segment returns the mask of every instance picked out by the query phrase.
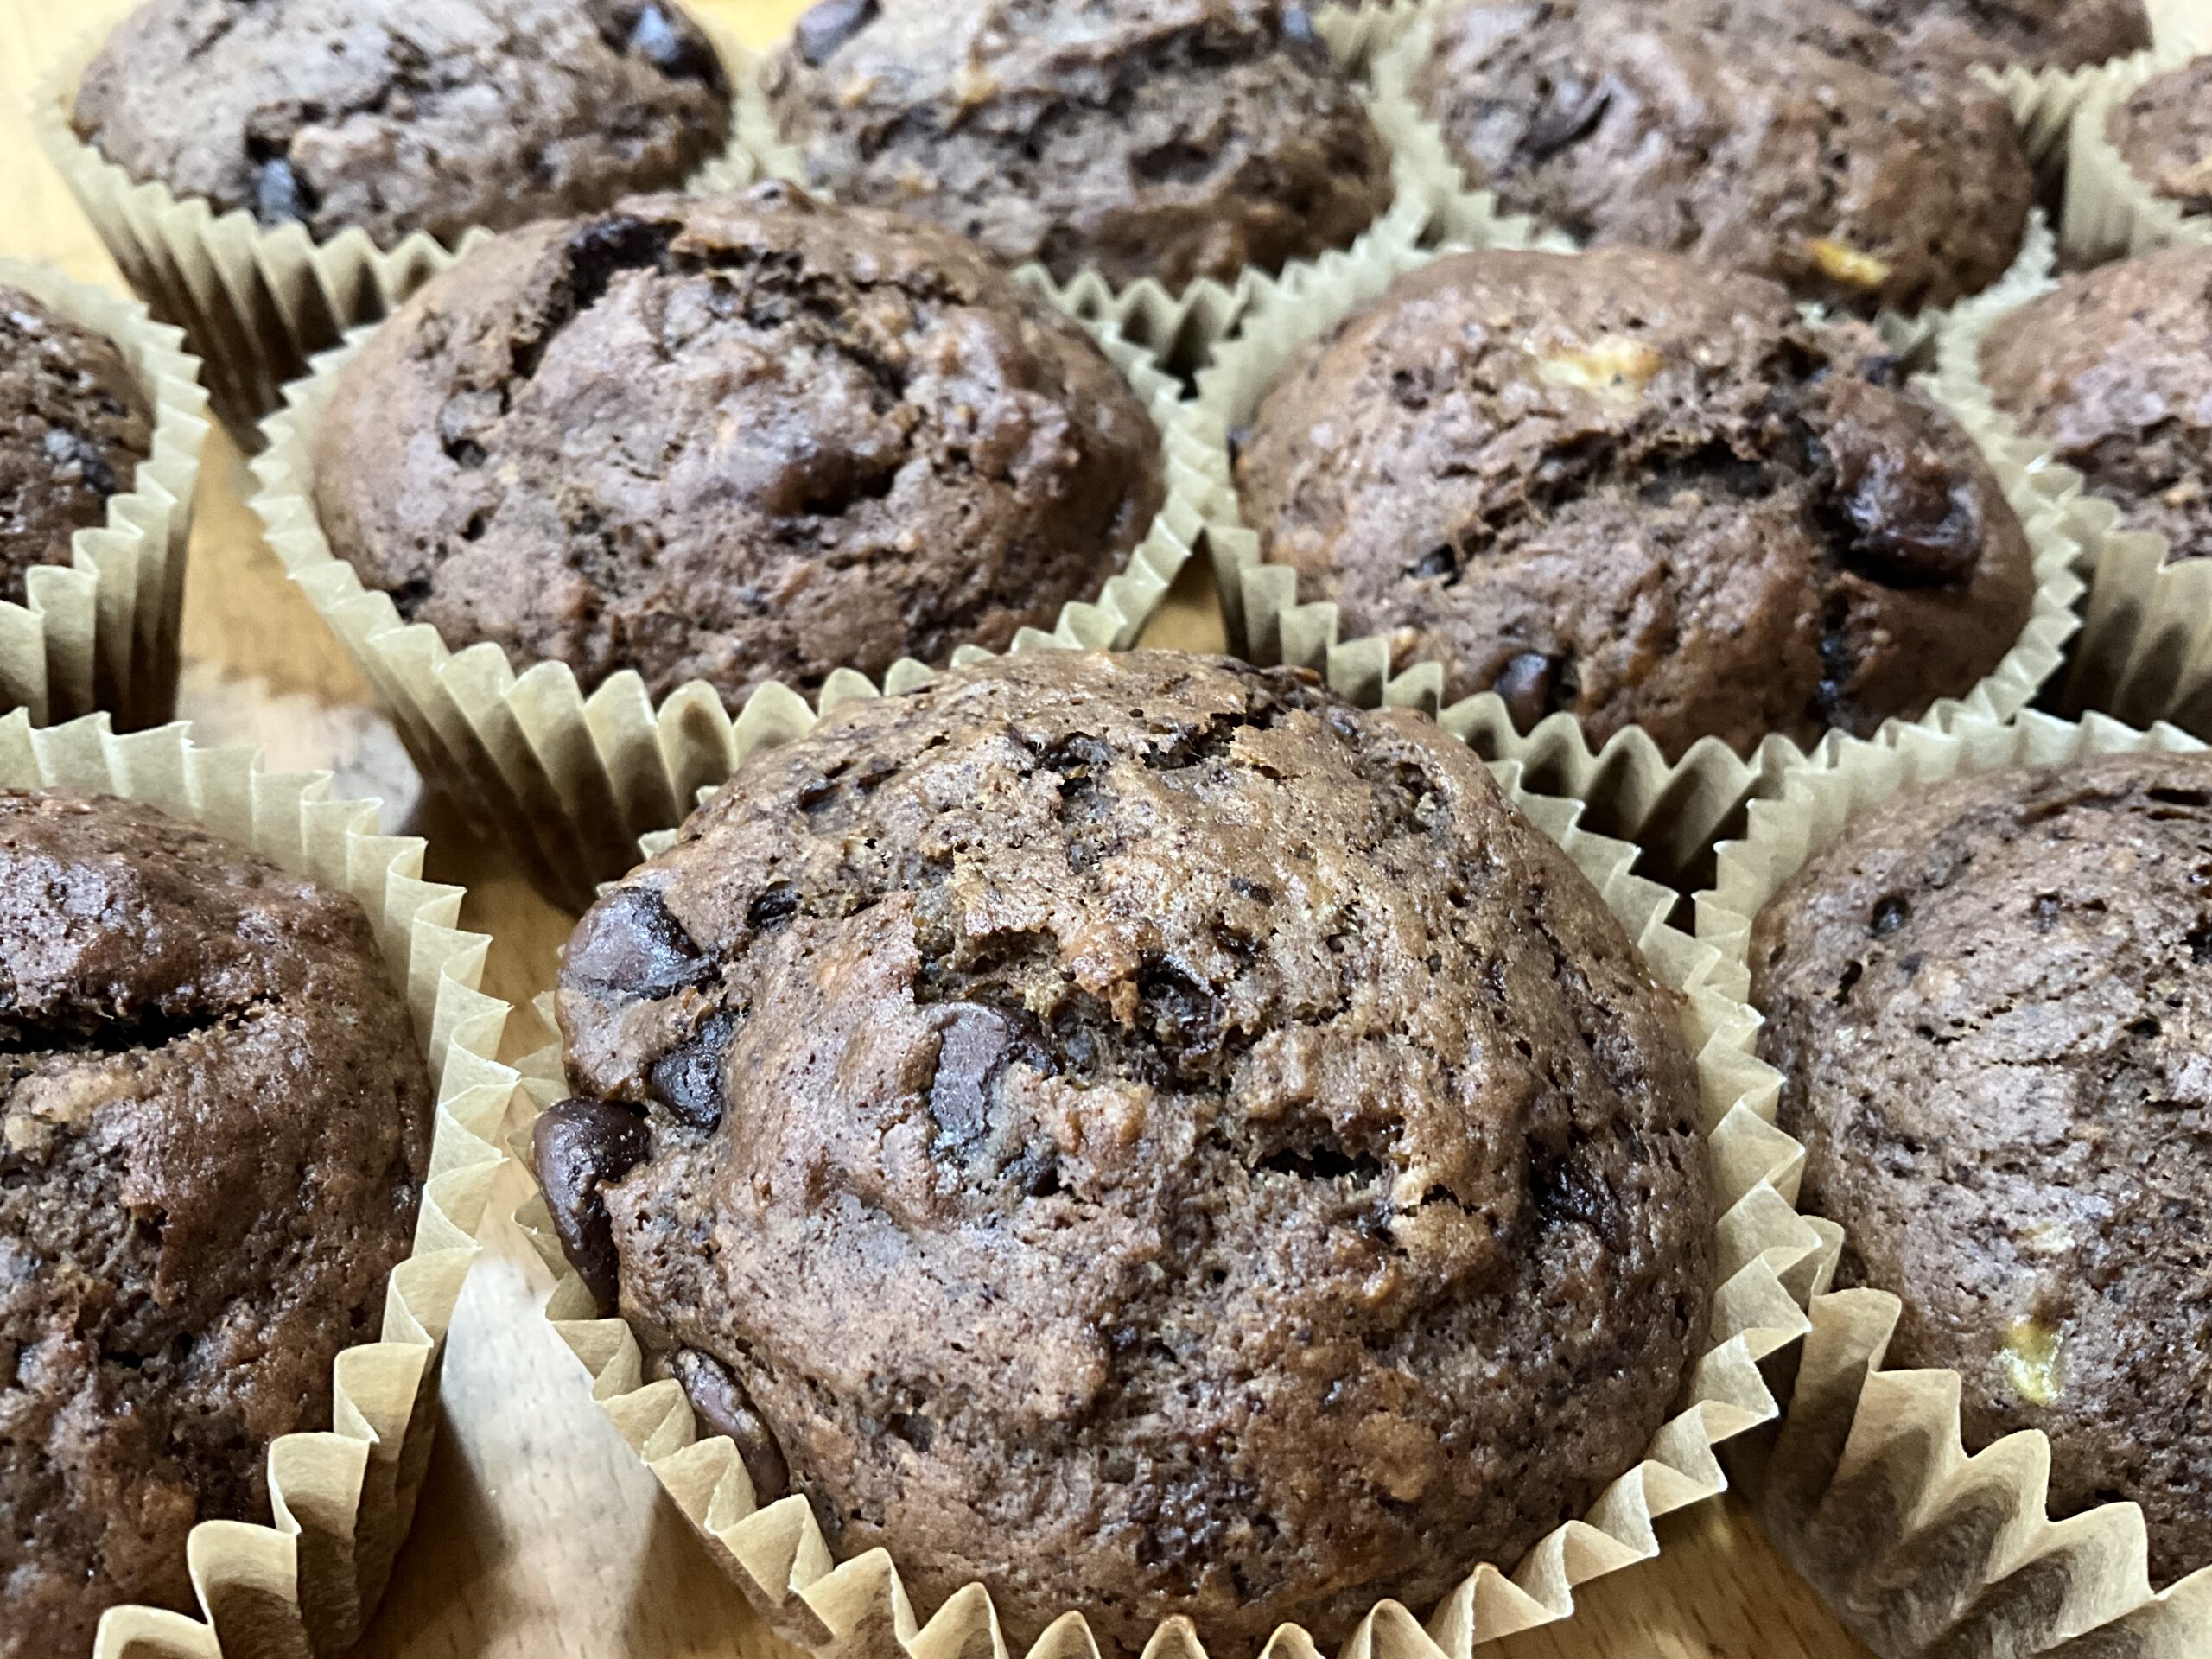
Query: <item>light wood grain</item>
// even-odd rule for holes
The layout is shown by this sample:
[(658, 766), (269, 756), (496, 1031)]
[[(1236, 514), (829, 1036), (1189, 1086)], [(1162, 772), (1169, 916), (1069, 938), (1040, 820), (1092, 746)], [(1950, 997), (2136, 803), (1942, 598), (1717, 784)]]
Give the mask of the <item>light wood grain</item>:
[[(509, 1221), (495, 1219), (455, 1320), (442, 1389), (447, 1419), (416, 1522), (363, 1659), (766, 1659), (774, 1647), (694, 1543), (652, 1481), (589, 1402), (583, 1376), (537, 1313), (545, 1278)], [(496, 936), (486, 988), (524, 1006), (544, 983), (569, 921), (421, 795), (418, 784), (357, 673), (257, 540), (242, 493), (247, 478), (235, 452), (220, 442), (203, 484), (186, 601), (187, 712), (208, 738), (260, 741), (282, 766), (338, 767), (342, 786), (395, 803), (394, 823), (431, 837), (433, 874), (469, 885), (466, 925)], [(1497, 1645), (1497, 1659), (1851, 1659), (1859, 1650), (1773, 1555), (1732, 1501), (1707, 1505), (1662, 1524), (1663, 1558), (1592, 1586), (1573, 1623)], [(123, 0), (0, 0), (0, 251), (48, 260), (85, 279), (117, 283), (114, 268), (31, 140), (22, 112), (30, 82), (65, 37), (123, 10)], [(1218, 649), (1219, 613), (1202, 573), (1193, 569), (1148, 635), (1149, 643)], [(720, 8), (747, 38), (764, 41), (788, 22), (790, 0), (722, 0)], [(498, 1218), (519, 1203), (523, 1183), (511, 1173)]]

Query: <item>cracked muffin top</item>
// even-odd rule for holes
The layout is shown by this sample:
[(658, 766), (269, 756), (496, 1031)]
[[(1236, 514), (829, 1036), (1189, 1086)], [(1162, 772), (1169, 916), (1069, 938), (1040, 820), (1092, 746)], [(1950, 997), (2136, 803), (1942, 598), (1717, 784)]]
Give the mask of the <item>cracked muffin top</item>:
[(1477, 187), (1586, 243), (1648, 245), (1754, 272), (1785, 284), (1797, 297), (1866, 315), (1946, 306), (1997, 281), (2019, 253), (2035, 188), (2005, 103), (1952, 64), (1916, 61), (1878, 27), (1827, 0), (1476, 0), (1440, 17), (1432, 54), (1414, 72), (1410, 86)]
[(1983, 339), (1980, 367), (1993, 400), (2027, 431), (2052, 443), (2057, 460), (2083, 474), (2088, 490), (2120, 507), (2122, 529), (2158, 532), (2168, 537), (2170, 561), (2212, 556), (2212, 248), (2182, 246), (2068, 276), (2050, 292), (1999, 317)]
[(1639, 725), (1673, 760), (1708, 735), (1746, 755), (1770, 733), (1808, 747), (1831, 727), (1862, 735), (1971, 690), (2009, 652), (2030, 619), (2036, 585), (2028, 537), (1972, 441), (1950, 418), (1899, 389), (1900, 364), (1864, 326), (1808, 324), (1778, 286), (1672, 256), (1625, 248), (1573, 255), (1492, 251), (1446, 257), (1415, 270), (1304, 350), (1268, 393), (1239, 447), (1236, 474), (1243, 513), (1273, 560), (1298, 569), (1302, 593), (1341, 607), (1345, 638), (1388, 632), (1396, 668), (1440, 660), (1451, 698), (1495, 689), (1522, 731), (1555, 710), (1573, 713), (1594, 743)]
[(567, 662), (589, 690), (619, 670), (638, 671), (656, 701), (694, 678), (709, 682), (732, 707), (770, 679), (811, 690), (841, 665), (878, 675), (903, 656), (940, 663), (960, 644), (1003, 647), (1025, 624), (1051, 629), (1065, 601), (1091, 599), (1145, 534), (1164, 494), (1157, 430), (1113, 363), (1083, 327), (947, 232), (884, 212), (823, 206), (772, 182), (741, 196), (640, 198), (599, 217), (537, 226), (478, 249), (421, 289), (342, 371), (315, 439), (315, 500), (334, 551), (454, 647), (495, 641), (519, 660)]
[(101, 1611), (126, 1601), (193, 1611), (186, 1534), (206, 1519), (270, 1522), (265, 1450), (279, 1435), (331, 1427), (332, 1366), (340, 1349), (378, 1338), (388, 1273), (407, 1254), (427, 1167), (433, 1095), (404, 1006), (389, 982), (367, 918), (353, 900), (148, 807), (106, 797), (0, 791), (0, 1659), (88, 1652)]
[(1940, 54), (1952, 61), (2073, 69), (2097, 64), (2152, 46), (2153, 35), (2144, 0), (1845, 0), (1855, 11), (1894, 34), (1909, 51)]
[(685, 1389), (705, 1429), (735, 1437), (761, 1498), (804, 1493), (840, 1557), (886, 1546), (922, 1609), (982, 1578), (1017, 1647), (1078, 1605), (1109, 1651), (1134, 1654), (1167, 1613), (1247, 1650), (1284, 1619), (1332, 1645), (1384, 1594), (1426, 1609), (1480, 1560), (1510, 1564), (1642, 1457), (1702, 1351), (1713, 1277), (1713, 1221), (1694, 1072), (1677, 1008), (1573, 863), (1509, 805), (1472, 753), (1410, 712), (1359, 713), (1291, 672), (1154, 652), (1022, 654), (947, 674), (920, 692), (842, 707), (803, 740), (753, 757), (678, 840), (589, 911), (566, 949), (557, 1000), (573, 1100), (540, 1119), (535, 1154), (570, 1257)]
[(77, 530), (104, 524), (109, 497), (135, 488), (136, 469), (150, 454), (154, 420), (150, 401), (121, 352), (109, 339), (70, 321), (20, 289), (0, 285), (0, 600), (21, 605), (27, 601), (26, 573), (33, 564), (71, 563), (73, 537)]
[(2207, 54), (2149, 79), (2107, 113), (2105, 135), (2136, 178), (2152, 191), (2189, 214), (2212, 213), (2212, 54)]
[(1268, 270), (1351, 243), (1390, 201), (1389, 156), (1347, 76), (1332, 60), (1304, 9), (1263, 0), (819, 0), (766, 68), (766, 86), (782, 137), (802, 153), (811, 180), (844, 199), (899, 207), (961, 231), (1010, 264), (1040, 261), (1061, 281), (1091, 265), (1118, 287), (1148, 275), (1176, 290), (1199, 276), (1227, 281), (1249, 264)]
[(1751, 947), (1761, 1054), (1784, 1074), (1779, 1123), (1808, 1147), (1801, 1206), (1846, 1229), (1841, 1281), (1895, 1292), (1905, 1306), (1887, 1364), (1956, 1370), (1969, 1448), (2032, 1427), (2051, 1438), (2050, 1511), (2059, 1516), (2123, 1497), (2143, 1505), (2154, 1580), (2163, 1585), (2212, 1560), (2212, 1446), (2200, 1417), (2212, 1392), (2212, 1260), (2204, 1226), (2212, 1205), (2212, 757), (2148, 753), (1958, 779), (1871, 810), (1815, 858), (1761, 912)]
[(626, 193), (674, 187), (728, 145), (731, 120), (728, 78), (707, 37), (672, 0), (151, 0), (118, 28), (80, 80), (72, 115), (76, 134), (136, 180), (159, 181), (181, 198), (206, 198), (219, 213), (244, 209), (270, 229), (298, 221), (319, 241), (356, 226), (386, 249), (419, 230), (451, 246), (472, 226), (502, 230), (554, 213), (596, 211)]

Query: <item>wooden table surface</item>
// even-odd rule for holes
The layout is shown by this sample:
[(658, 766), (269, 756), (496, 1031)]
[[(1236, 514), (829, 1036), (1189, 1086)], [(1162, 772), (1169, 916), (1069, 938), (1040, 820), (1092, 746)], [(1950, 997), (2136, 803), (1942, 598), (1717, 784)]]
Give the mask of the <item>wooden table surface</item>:
[[(767, 1659), (776, 1649), (695, 1544), (671, 1505), (589, 1401), (584, 1376), (537, 1313), (548, 1281), (509, 1221), (523, 1185), (511, 1170), (454, 1325), (442, 1389), (447, 1418), (414, 1530), (360, 1659)], [(542, 900), (501, 861), (423, 799), (413, 771), (340, 647), (257, 541), (238, 454), (218, 438), (203, 474), (188, 587), (184, 708), (204, 741), (264, 742), (274, 765), (338, 769), (342, 790), (385, 798), (395, 824), (430, 837), (430, 874), (471, 889), (464, 925), (496, 937), (485, 988), (524, 1007), (543, 985), (571, 919)], [(1486, 1649), (1503, 1659), (1840, 1659), (1864, 1655), (1770, 1551), (1732, 1498), (1663, 1522), (1663, 1557), (1588, 1586), (1576, 1619)], [(0, 41), (27, 43), (0, 56), (0, 253), (48, 260), (82, 279), (120, 284), (113, 266), (30, 138), (22, 111), (29, 86), (66, 37), (126, 9), (126, 0), (0, 0)], [(1147, 637), (1152, 643), (1218, 649), (1223, 637), (1212, 594), (1195, 569)], [(744, 37), (763, 42), (788, 24), (793, 0), (690, 0), (718, 7)], [(518, 1052), (529, 1033), (510, 1031)]]

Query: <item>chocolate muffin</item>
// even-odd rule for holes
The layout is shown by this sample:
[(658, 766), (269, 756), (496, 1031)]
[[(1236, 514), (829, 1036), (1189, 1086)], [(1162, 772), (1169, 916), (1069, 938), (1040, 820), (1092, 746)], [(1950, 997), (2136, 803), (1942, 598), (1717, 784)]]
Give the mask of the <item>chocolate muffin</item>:
[(1859, 13), (1892, 32), (1910, 50), (1930, 51), (1977, 63), (2073, 69), (2095, 64), (2152, 46), (2152, 27), (2143, 0), (1845, 0)]
[(1413, 73), (1411, 93), (1435, 120), (1472, 183), (1586, 243), (1650, 245), (1770, 276), (1799, 296), (1865, 314), (1945, 306), (1998, 280), (2018, 254), (2036, 189), (2004, 100), (1957, 71), (1910, 60), (1881, 30), (1828, 0), (1477, 0), (1439, 17), (1432, 54)]
[(520, 660), (568, 663), (589, 689), (619, 670), (637, 670), (654, 698), (703, 678), (733, 706), (769, 679), (812, 689), (840, 665), (878, 674), (905, 655), (939, 663), (963, 643), (1002, 647), (1024, 624), (1052, 627), (1064, 602), (1093, 597), (1146, 531), (1164, 495), (1157, 430), (1112, 362), (1084, 329), (949, 232), (880, 211), (818, 206), (793, 188), (771, 182), (742, 197), (638, 199), (600, 217), (544, 223), (480, 248), (422, 289), (343, 370), (315, 438), (315, 499), (334, 552), (454, 646), (495, 641)]
[(589, 911), (565, 950), (558, 1006), (574, 1100), (539, 1120), (535, 1155), (574, 1262), (685, 1389), (705, 1431), (734, 1435), (761, 1499), (803, 1492), (841, 1557), (885, 1546), (921, 1609), (982, 1579), (1017, 1649), (1077, 1605), (1108, 1651), (1135, 1655), (1159, 1618), (1189, 1614), (1208, 1643), (1249, 1649), (1283, 1619), (1332, 1644), (1382, 1595), (1427, 1608), (1478, 1561), (1511, 1562), (1642, 1457), (1703, 1351), (1715, 1261), (1694, 1071), (1676, 1008), (1573, 864), (1510, 807), (1471, 753), (1411, 712), (1357, 713), (1300, 677), (1179, 653), (1044, 653), (982, 663), (910, 695), (842, 707), (806, 738), (753, 757), (678, 840)]
[(2052, 443), (2058, 461), (2082, 472), (2089, 489), (2121, 508), (2121, 528), (2164, 534), (2171, 561), (2212, 556), (2212, 247), (2170, 249), (2067, 277), (2052, 291), (1999, 318), (1983, 340), (1979, 365), (1993, 399), (2026, 430)]
[(218, 213), (244, 209), (269, 228), (298, 221), (319, 241), (357, 226), (384, 248), (419, 230), (450, 245), (470, 226), (507, 228), (554, 213), (597, 211), (626, 193), (675, 186), (728, 144), (731, 120), (728, 79), (709, 40), (671, 0), (151, 0), (118, 28), (79, 82), (72, 115), (76, 135), (137, 180), (159, 181), (181, 198), (205, 198)]
[(1235, 470), (1244, 515), (1272, 560), (1296, 569), (1302, 594), (1340, 606), (1345, 638), (1389, 632), (1397, 669), (1420, 658), (1443, 662), (1448, 697), (1497, 690), (1523, 731), (1552, 711), (1573, 712), (1594, 743), (1639, 725), (1672, 760), (1709, 735), (1748, 755), (1769, 733), (1808, 746), (1831, 728), (1861, 734), (1972, 689), (2011, 650), (2031, 614), (2035, 580), (2027, 537), (1972, 442), (1949, 418), (1899, 388), (1899, 364), (1862, 325), (1810, 325), (1780, 288), (1753, 276), (1713, 273), (1681, 257), (1622, 247), (1577, 255), (1487, 251), (1440, 259), (1414, 272), (1305, 350), (1268, 392), (1241, 446)]
[(402, 1001), (387, 980), (368, 920), (353, 900), (146, 806), (105, 798), (9, 791), (0, 797), (0, 1659), (88, 1652), (101, 1611), (125, 1600), (192, 1611), (185, 1539), (198, 1521), (270, 1521), (265, 1447), (282, 1434), (331, 1427), (333, 1360), (341, 1348), (378, 1339), (389, 1270), (407, 1255), (427, 1166), (434, 1096)]
[(2135, 177), (2154, 194), (2172, 201), (2184, 214), (2212, 213), (2212, 55), (2206, 55), (2152, 77), (2110, 110), (2106, 119), (2106, 137)]
[(765, 69), (766, 91), (782, 137), (803, 154), (810, 179), (845, 200), (901, 208), (960, 231), (1010, 264), (1039, 261), (1062, 281), (1092, 265), (1117, 286), (1148, 276), (1177, 290), (1198, 276), (1229, 281), (1247, 265), (1268, 270), (1348, 244), (1387, 207), (1392, 193), (1389, 155), (1347, 77), (1333, 62), (1304, 10), (1273, 0), (1095, 0), (1079, 7), (1033, 0), (819, 0)]
[(154, 418), (149, 398), (119, 350), (111, 340), (72, 322), (21, 289), (0, 285), (0, 600), (21, 605), (27, 600), (26, 571), (34, 564), (70, 563), (75, 531), (105, 524), (109, 497), (134, 488), (137, 467), (150, 454)]
[(2212, 1395), (2212, 1288), (2203, 1226), (2212, 1210), (2212, 1084), (2202, 1059), (2211, 1021), (2212, 757), (2123, 755), (1957, 780), (1872, 811), (1812, 860), (1760, 914), (1752, 939), (1753, 1000), (1766, 1017), (1759, 1052), (1784, 1073), (1780, 1122), (1809, 1152), (1800, 1206), (1846, 1229), (1842, 1281), (1889, 1289), (1905, 1305), (1887, 1364), (1956, 1370), (1969, 1447), (2032, 1427), (2050, 1436), (2052, 1509), (2061, 1516), (2120, 1497), (2142, 1504), (2159, 1583), (2212, 1562), (2212, 1443), (2200, 1418)]

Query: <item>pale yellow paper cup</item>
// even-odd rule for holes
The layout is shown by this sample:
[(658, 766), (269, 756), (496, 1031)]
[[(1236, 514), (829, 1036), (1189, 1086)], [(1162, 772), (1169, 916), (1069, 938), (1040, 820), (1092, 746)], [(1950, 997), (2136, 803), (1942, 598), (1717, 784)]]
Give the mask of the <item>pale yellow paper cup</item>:
[(2129, 166), (2107, 135), (2110, 115), (2152, 78), (2187, 62), (2198, 53), (2171, 47), (2114, 61), (2091, 74), (2069, 123), (2066, 196), (2061, 234), (2063, 251), (2074, 262), (2090, 264), (2172, 246), (2212, 245), (2212, 215), (2186, 213), (2178, 203), (2153, 191)]
[[(77, 136), (70, 121), (79, 83), (111, 31), (105, 25), (63, 50), (35, 88), (31, 111), (33, 130), (132, 288), (162, 321), (181, 327), (207, 364), (207, 381), (215, 412), (243, 445), (256, 437), (255, 423), (278, 406), (283, 386), (304, 374), (313, 356), (339, 344), (350, 329), (381, 319), (445, 264), (449, 250), (420, 231), (385, 249), (358, 227), (319, 242), (299, 223), (267, 230), (243, 208), (219, 215), (205, 198), (177, 196), (159, 181), (137, 181)], [(719, 188), (751, 170), (734, 122), (727, 151), (693, 175), (692, 188)], [(745, 54), (702, 10), (694, 19), (711, 37), (734, 83)], [(455, 241), (456, 251), (480, 232), (471, 231)]]
[[(1771, 1536), (1853, 1632), (1885, 1659), (1922, 1655), (2163, 1658), (2212, 1651), (2212, 1565), (2153, 1597), (2143, 1519), (2134, 1504), (2114, 1503), (2056, 1523), (2046, 1517), (2049, 1444), (2039, 1430), (2012, 1434), (1969, 1458), (1961, 1440), (1961, 1377), (1950, 1370), (1883, 1370), (1884, 1352), (1901, 1313), (1896, 1296), (1857, 1288), (1816, 1297), (1785, 1421), (1762, 1458), (1737, 1466)], [(1726, 995), (1749, 995), (1748, 949), (1756, 914), (1810, 858), (1860, 816), (1897, 794), (2010, 766), (2063, 765), (2083, 756), (2203, 746), (2171, 726), (2141, 731), (2096, 715), (2077, 725), (2032, 712), (2006, 723), (1962, 715), (1938, 730), (1916, 726), (1872, 743), (1845, 740), (1827, 770), (1793, 773), (1779, 797), (1751, 804), (1747, 836), (1720, 847), (1714, 888), (1697, 898), (1697, 936), (1727, 958), (1715, 982)]]
[[(1711, 990), (1717, 955), (1667, 924), (1675, 895), (1631, 874), (1635, 848), (1581, 830), (1582, 802), (1528, 792), (1510, 761), (1491, 767), (1518, 806), (1574, 859), (1638, 944), (1656, 976), (1681, 993), (1683, 1020), (1697, 1063), (1718, 1211), (1719, 1279), (1710, 1347), (1694, 1373), (1687, 1408), (1661, 1428), (1643, 1461), (1612, 1484), (1585, 1517), (1548, 1535), (1521, 1562), (1469, 1563), (1467, 1578), (1434, 1610), (1378, 1603), (1344, 1649), (1348, 1659), (1453, 1659), (1497, 1638), (1571, 1617), (1576, 1586), (1661, 1553), (1656, 1518), (1719, 1493), (1726, 1484), (1714, 1448), (1775, 1416), (1764, 1371), (1784, 1365), (1807, 1327), (1802, 1306), (1827, 1284), (1840, 1241), (1837, 1229), (1800, 1218), (1793, 1209), (1803, 1149), (1772, 1126), (1777, 1077), (1750, 1052), (1756, 1023), (1740, 1003)], [(914, 1608), (901, 1586), (896, 1564), (880, 1549), (842, 1563), (834, 1558), (803, 1495), (760, 1507), (732, 1441), (702, 1438), (679, 1384), (647, 1382), (639, 1344), (620, 1319), (602, 1319), (550, 1236), (542, 1198), (533, 1198), (519, 1215), (558, 1281), (546, 1313), (590, 1376), (594, 1395), (772, 1630), (803, 1648), (849, 1659), (940, 1659), (946, 1654), (1005, 1655), (1008, 1650), (985, 1587), (970, 1585), (936, 1610)], [(803, 735), (818, 715), (797, 693), (774, 687), (754, 702), (758, 720), (742, 735), (740, 757)], [(1088, 1623), (1071, 1607), (1030, 1649), (1031, 1659), (1096, 1659)], [(524, 1098), (538, 1111), (566, 1095), (557, 1044), (524, 1061)], [(1202, 1635), (1180, 1618), (1162, 1623), (1146, 1652), (1198, 1659)], [(1273, 1659), (1319, 1659), (1306, 1631), (1285, 1625), (1266, 1647)], [(880, 694), (861, 676), (844, 676), (824, 690), (821, 710)], [(648, 854), (673, 839), (666, 834), (646, 838)]]
[(200, 748), (180, 725), (116, 736), (105, 714), (40, 729), (20, 709), (0, 720), (0, 788), (71, 788), (137, 799), (261, 852), (295, 873), (351, 893), (365, 908), (435, 1079), (437, 1104), (429, 1169), (411, 1254), (390, 1276), (380, 1338), (338, 1355), (331, 1429), (280, 1437), (265, 1452), (274, 1526), (205, 1521), (189, 1534), (187, 1562), (203, 1617), (137, 1606), (111, 1608), (99, 1623), (94, 1659), (286, 1659), (343, 1649), (359, 1637), (374, 1611), (411, 1517), (433, 1439), (440, 1353), (501, 1154), (494, 1143), (518, 1076), (496, 1058), (509, 1007), (477, 989), (490, 940), (457, 929), (464, 891), (422, 880), (423, 841), (378, 834), (376, 801), (333, 799), (327, 776), (265, 772), (250, 750)]
[(0, 257), (0, 285), (19, 289), (117, 346), (153, 410), (152, 446), (127, 486), (108, 499), (105, 524), (79, 530), (71, 537), (71, 562), (30, 568), (24, 604), (0, 603), (0, 709), (25, 709), (35, 725), (72, 719), (104, 709), (125, 729), (157, 724), (173, 713), (179, 664), (178, 643), (187, 548), (202, 449), (208, 429), (199, 361), (184, 350), (181, 331), (150, 321), (143, 306), (110, 290), (72, 281), (46, 265)]
[[(1703, 739), (1672, 764), (1643, 728), (1629, 728), (1595, 745), (1571, 712), (1552, 714), (1523, 735), (1516, 728), (1501, 696), (1486, 691), (1442, 708), (1444, 666), (1427, 661), (1394, 675), (1389, 632), (1344, 640), (1334, 603), (1301, 601), (1294, 569), (1266, 562), (1259, 534), (1242, 522), (1228, 434), (1250, 420), (1265, 394), (1300, 350), (1344, 316), (1380, 296), (1399, 276), (1464, 246), (1555, 246), (1522, 218), (1499, 219), (1484, 200), (1467, 213), (1446, 207), (1439, 222), (1462, 234), (1432, 250), (1387, 229), (1318, 263), (1256, 304), (1235, 337), (1219, 346), (1184, 413), (1185, 449), (1211, 470), (1211, 499), (1228, 513), (1207, 525), (1206, 542), (1234, 639), (1255, 661), (1311, 667), (1355, 702), (1424, 707), (1489, 760), (1519, 762), (1532, 787), (1586, 802), (1592, 827), (1638, 843), (1661, 880), (1682, 880), (1741, 804), (1809, 758), (1786, 737), (1770, 736), (1747, 758), (1716, 738)], [(1951, 402), (1940, 384), (1923, 383), (1974, 437), (2026, 531), (2034, 551), (2037, 590), (2028, 625), (1999, 665), (1962, 699), (1941, 701), (1916, 723), (1936, 723), (1958, 708), (2001, 720), (2025, 707), (2061, 664), (2082, 585), (2075, 568), (2094, 556), (2090, 530), (2101, 521), (2072, 512), (2078, 480), (2051, 467), (2047, 450), (1992, 420), (1985, 408)], [(1999, 285), (2008, 298), (2042, 279), (2023, 276)]]

